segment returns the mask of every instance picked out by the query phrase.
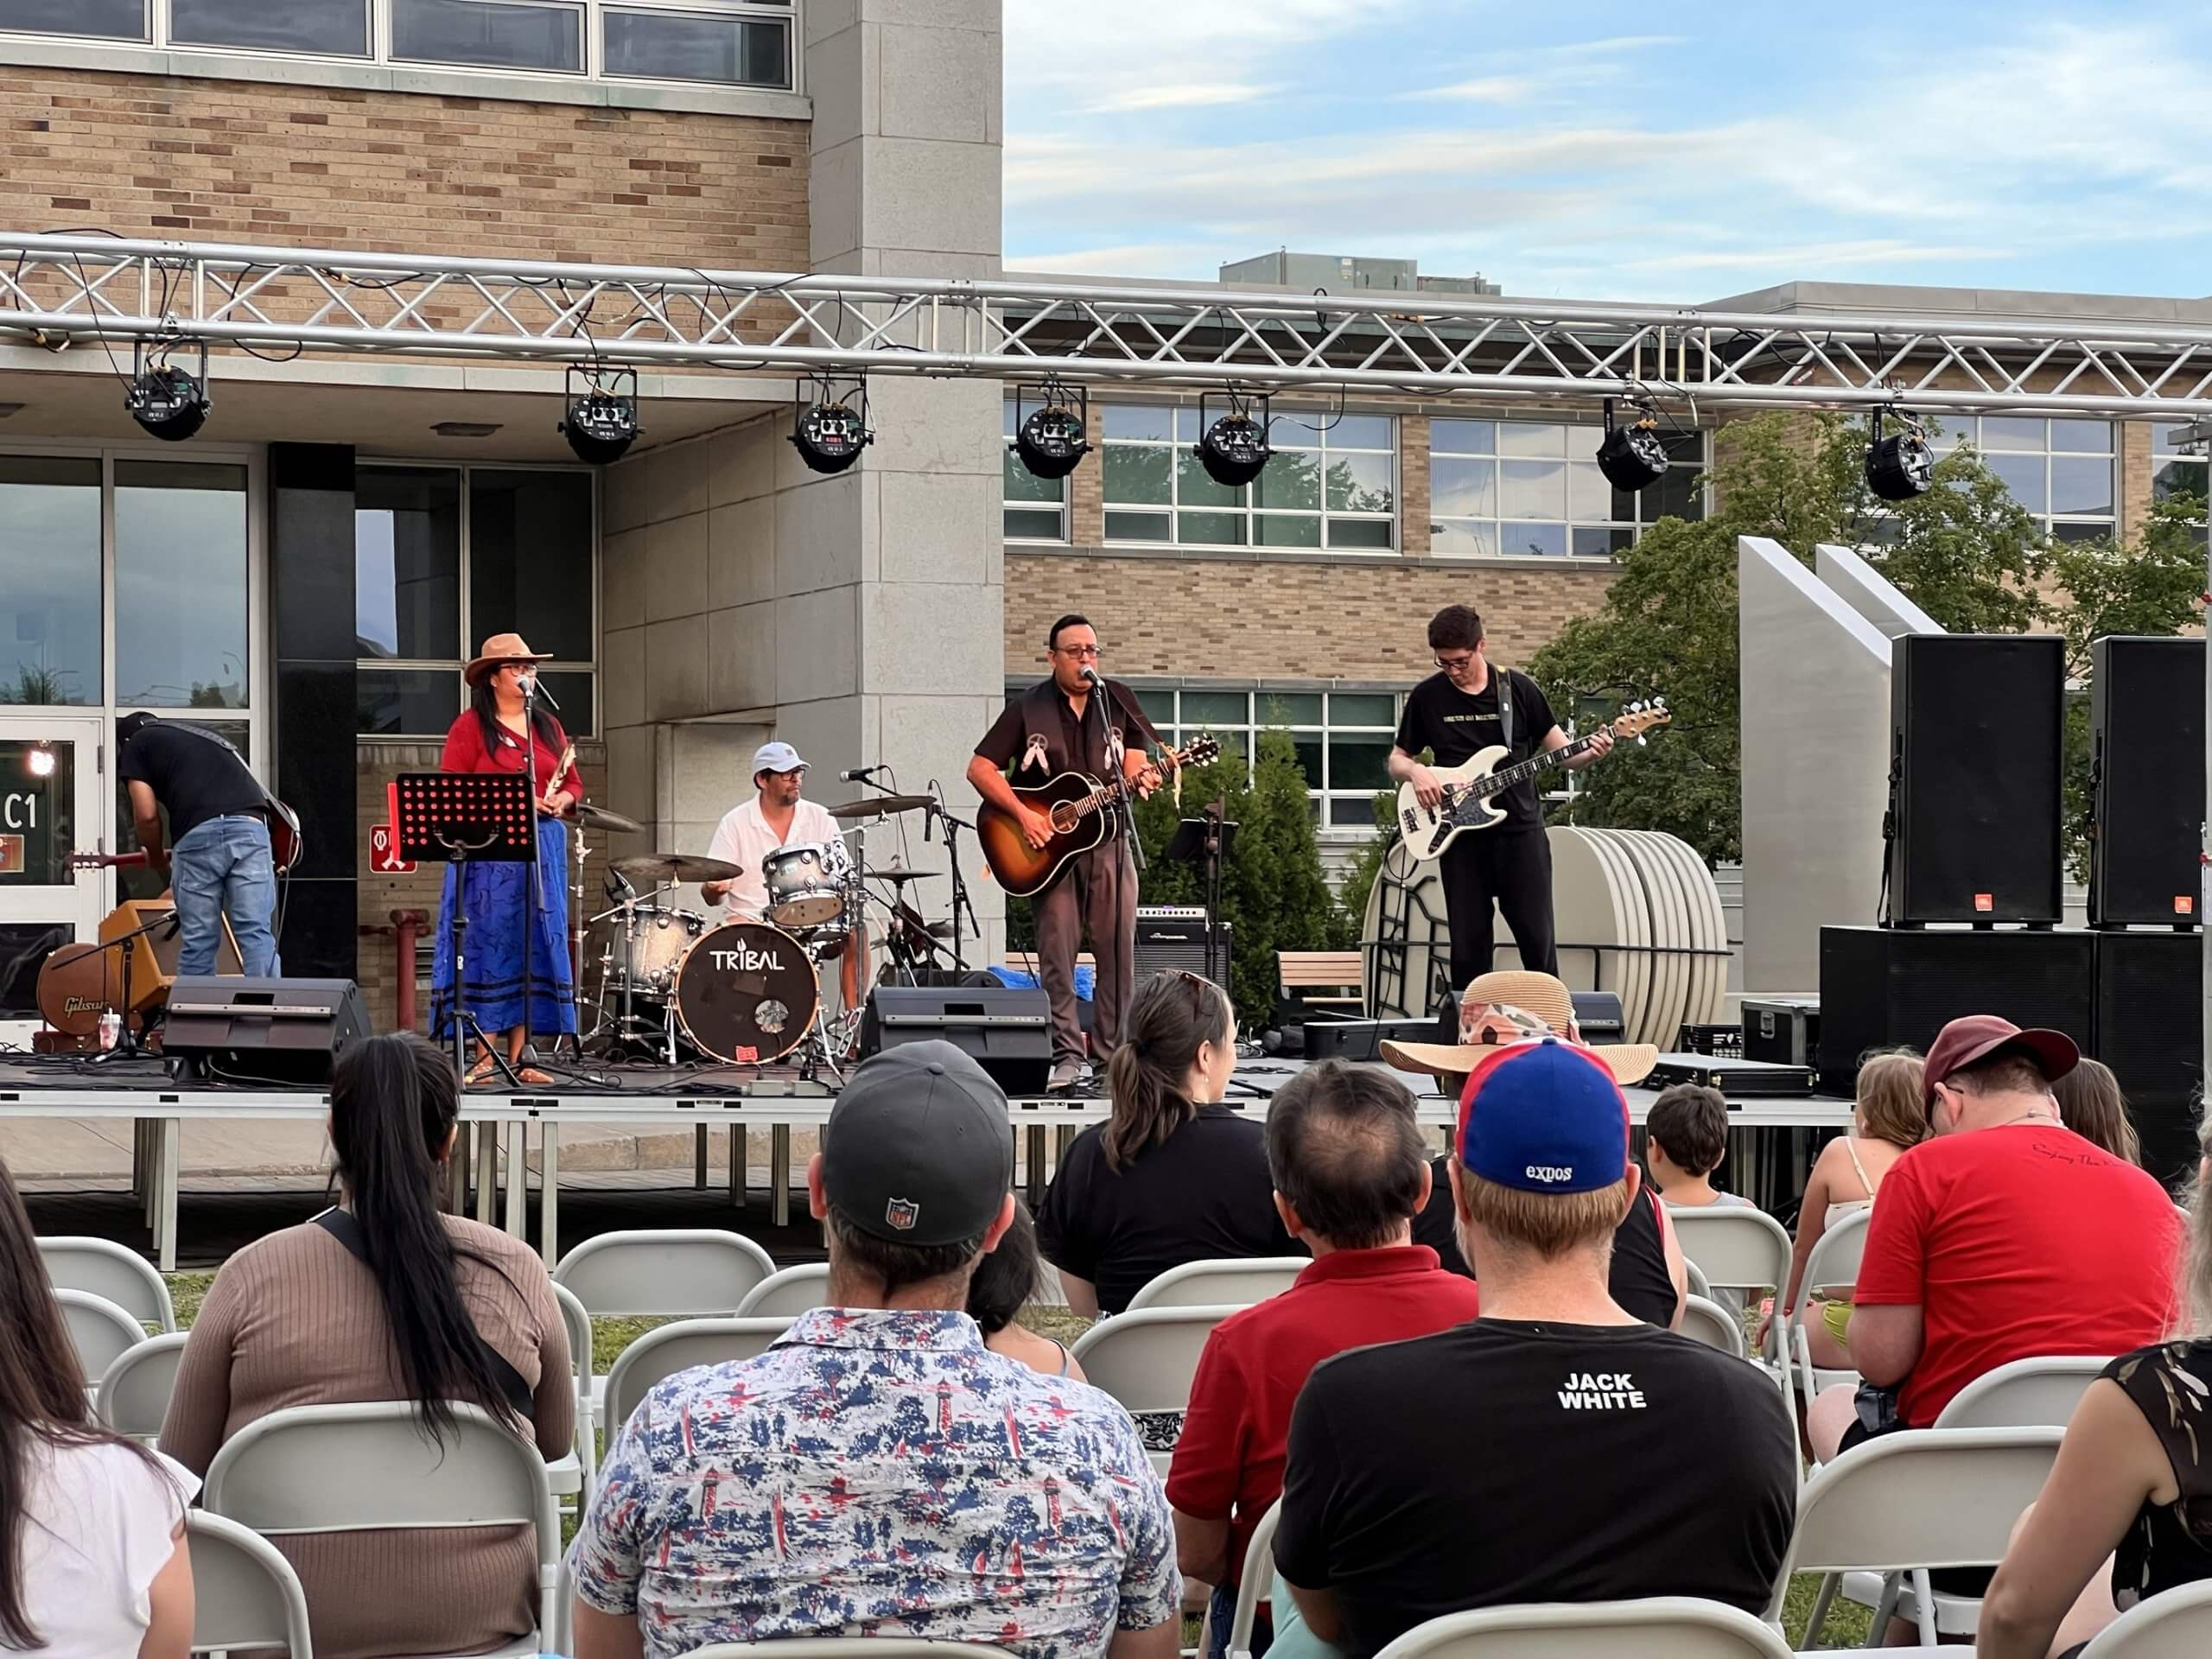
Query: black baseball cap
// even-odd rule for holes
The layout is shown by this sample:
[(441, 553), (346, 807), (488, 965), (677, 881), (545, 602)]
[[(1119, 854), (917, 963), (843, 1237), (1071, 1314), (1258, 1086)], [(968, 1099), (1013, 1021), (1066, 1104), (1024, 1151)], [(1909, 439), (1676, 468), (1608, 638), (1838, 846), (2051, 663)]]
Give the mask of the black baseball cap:
[(859, 1230), (889, 1241), (925, 1246), (953, 1243), (981, 1236), (995, 1221), (1012, 1187), (1014, 1141), (1006, 1095), (973, 1058), (950, 1042), (934, 1039), (890, 1047), (863, 1061), (851, 1074), (832, 1107), (822, 1136), (822, 1185), (830, 1205)]

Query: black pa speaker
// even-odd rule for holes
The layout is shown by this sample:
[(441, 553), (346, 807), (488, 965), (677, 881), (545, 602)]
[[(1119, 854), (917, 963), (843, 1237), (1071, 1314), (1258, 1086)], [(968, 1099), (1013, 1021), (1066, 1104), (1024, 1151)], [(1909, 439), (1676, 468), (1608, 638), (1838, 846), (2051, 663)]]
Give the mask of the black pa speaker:
[(2197, 920), (2202, 818), (2205, 804), (2205, 646), (2202, 639), (2124, 637), (2102, 638), (2094, 642), (2091, 713), (2094, 830), (2087, 913), (2093, 927), (2143, 925), (2190, 925)]
[(327, 1084), (337, 1058), (372, 1033), (358, 988), (351, 979), (276, 978), (214, 976), (179, 977), (169, 989), (162, 1049), (192, 1074), (237, 1081)]
[(880, 986), (871, 992), (861, 1019), (861, 1052), (863, 1058), (898, 1044), (934, 1039), (950, 1041), (974, 1058), (1008, 1095), (1042, 1094), (1049, 1083), (1053, 1055), (1050, 1003), (1043, 989), (992, 987)]
[[(1202, 977), (1205, 975), (1206, 928), (1204, 909), (1193, 906), (1141, 906), (1137, 910), (1133, 963), (1135, 985), (1162, 972), (1186, 971)], [(1225, 920), (1217, 924), (1215, 932), (1217, 983), (1226, 991), (1229, 986), (1232, 925)]]
[(1912, 635), (1893, 640), (1891, 667), (1891, 806), (1888, 920), (1905, 926), (1948, 922), (2056, 924), (2062, 918), (2061, 811), (2064, 645), (2058, 635)]
[(2202, 938), (2196, 931), (2114, 930), (2097, 934), (2092, 1052), (2114, 1072), (2140, 1137), (2144, 1166), (2165, 1184), (2193, 1170), (2198, 1155), (2196, 1126), (2198, 1093), (2202, 1079)]

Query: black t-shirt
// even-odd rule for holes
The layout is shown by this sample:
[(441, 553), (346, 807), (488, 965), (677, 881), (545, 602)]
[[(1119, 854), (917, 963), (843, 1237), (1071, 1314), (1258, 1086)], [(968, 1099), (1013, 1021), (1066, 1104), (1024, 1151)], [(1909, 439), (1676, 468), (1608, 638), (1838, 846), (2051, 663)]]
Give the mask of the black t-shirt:
[[(1108, 680), (1110, 700), (1093, 687), (1079, 721), (1066, 696), (1050, 680), (1011, 700), (973, 752), (1002, 770), (1020, 764), (1011, 780), (1017, 785), (1039, 784), (1064, 771), (1079, 771), (1107, 781), (1120, 770), (1108, 761), (1109, 701), (1112, 704), (1111, 721), (1124, 751), (1141, 749), (1145, 738), (1134, 716), (1136, 696), (1120, 682)], [(1046, 743), (1041, 764), (1032, 760), (1024, 704), (1039, 695), (1049, 695), (1057, 709), (1058, 721), (1046, 721)]]
[[(1659, 1198), (1647, 1183), (1615, 1233), (1607, 1288), (1615, 1303), (1634, 1317), (1662, 1328), (1671, 1325), (1679, 1296), (1668, 1268), (1658, 1217)], [(1445, 1269), (1474, 1278), (1460, 1252), (1455, 1231), (1446, 1155), (1433, 1160), (1430, 1203), (1414, 1220), (1413, 1241), (1435, 1249)]]
[[(1322, 1362), (1306, 1382), (1294, 1410), (1274, 1558), (1291, 1585), (1333, 1592), (1352, 1656), (1369, 1656), (1422, 1621), (1452, 1612), (1516, 1603), (1607, 1601), (1660, 1595), (1702, 1597), (1763, 1615), (1793, 1530), (1798, 1461), (1787, 1406), (1770, 1378), (1754, 1365), (1649, 1325), (1585, 1326), (1482, 1319), (1429, 1337), (1352, 1351)], [(1653, 1478), (1653, 1459), (1662, 1449), (1669, 1478)]]
[(228, 745), (163, 720), (143, 724), (119, 752), (117, 772), (123, 779), (146, 782), (168, 815), (170, 843), (173, 847), (200, 823), (228, 813), (264, 812), (264, 793), (245, 763)]
[(1141, 1287), (1170, 1268), (1198, 1260), (1301, 1255), (1274, 1211), (1261, 1124), (1219, 1104), (1206, 1104), (1168, 1138), (1116, 1170), (1107, 1165), (1102, 1137), (1104, 1125), (1093, 1125), (1075, 1138), (1045, 1196), (1036, 1218), (1041, 1253), (1054, 1265), (1095, 1285), (1103, 1311), (1120, 1313)]
[[(1424, 748), (1432, 750), (1437, 769), (1457, 767), (1482, 749), (1502, 742), (1497, 688), (1504, 671), (1493, 664), (1484, 691), (1471, 695), (1460, 691), (1441, 671), (1419, 683), (1408, 696), (1395, 745), (1408, 755), (1418, 756)], [(1526, 674), (1510, 674), (1514, 698), (1514, 721), (1510, 762), (1534, 755), (1557, 722), (1541, 689)], [(1540, 828), (1542, 821), (1535, 780), (1528, 780), (1494, 798), (1493, 804), (1507, 814), (1498, 830)]]

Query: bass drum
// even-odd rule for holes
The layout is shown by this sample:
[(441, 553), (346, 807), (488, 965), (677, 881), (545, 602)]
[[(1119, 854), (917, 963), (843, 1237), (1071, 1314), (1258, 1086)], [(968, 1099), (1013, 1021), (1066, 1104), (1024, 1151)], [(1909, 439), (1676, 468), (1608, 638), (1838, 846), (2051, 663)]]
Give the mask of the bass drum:
[(711, 928), (691, 945), (675, 976), (675, 1015), (683, 1033), (701, 1052), (731, 1064), (762, 1064), (782, 1058), (798, 1047), (815, 1023), (820, 995), (815, 965), (799, 943), (782, 929), (763, 923), (740, 922)]

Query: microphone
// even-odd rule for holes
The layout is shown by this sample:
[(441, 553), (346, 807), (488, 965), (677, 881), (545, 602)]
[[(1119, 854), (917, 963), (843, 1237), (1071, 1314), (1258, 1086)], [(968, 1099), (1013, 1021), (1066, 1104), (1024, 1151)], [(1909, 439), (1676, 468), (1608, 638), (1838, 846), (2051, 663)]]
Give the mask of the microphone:
[(845, 770), (838, 773), (842, 781), (870, 781), (875, 773), (885, 769), (881, 766), (857, 767)]
[(522, 685), (525, 697), (542, 697), (557, 711), (561, 707), (550, 690), (541, 686), (535, 674), (523, 677)]
[(1103, 683), (1095, 669), (1086, 665), (1080, 670), (1080, 675), (1083, 679), (1093, 686), (1103, 686)]

